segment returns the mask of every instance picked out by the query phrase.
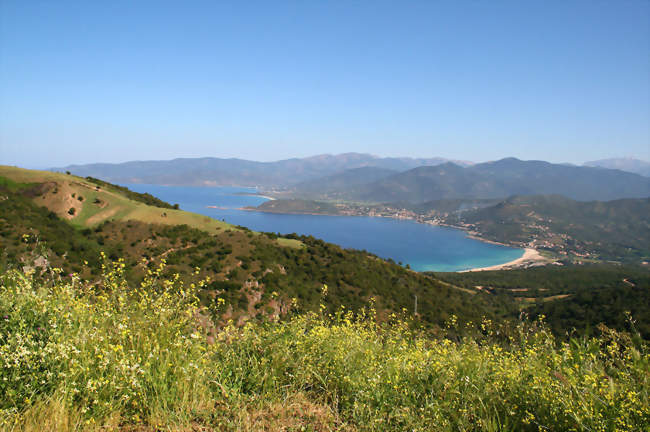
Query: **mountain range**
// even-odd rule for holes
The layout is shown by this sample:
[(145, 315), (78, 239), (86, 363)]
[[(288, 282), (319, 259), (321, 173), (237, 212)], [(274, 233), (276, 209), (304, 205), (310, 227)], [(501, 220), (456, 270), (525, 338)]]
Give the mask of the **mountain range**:
[[(385, 202), (403, 202), (416, 203), (444, 199), (486, 199), (503, 198), (513, 195), (557, 194), (578, 200), (610, 200), (624, 198), (642, 198), (650, 196), (650, 178), (643, 176), (645, 162), (631, 159), (614, 159), (590, 162), (582, 166), (535, 161), (524, 161), (514, 158), (476, 164), (439, 158), (385, 158), (359, 153), (347, 153), (336, 155), (322, 155), (269, 162), (260, 162), (238, 159), (201, 158), (177, 159), (166, 161), (136, 161), (114, 164), (73, 165), (52, 170), (67, 171), (80, 176), (90, 176), (120, 184), (137, 183), (194, 186), (255, 186), (267, 192), (276, 192), (281, 197), (380, 203)], [(623, 171), (637, 168), (639, 174)]]
[[(434, 166), (450, 161), (442, 158), (382, 158), (368, 154), (352, 153), (335, 155), (324, 154), (305, 158), (295, 158), (271, 162), (259, 162), (240, 159), (202, 158), (184, 158), (165, 161), (134, 161), (116, 164), (100, 163), (53, 168), (54, 171), (69, 171), (76, 175), (84, 177), (90, 176), (116, 183), (135, 183), (195, 186), (257, 186), (262, 185), (266, 188), (283, 187), (339, 173), (346, 170), (365, 167), (372, 167), (396, 171), (405, 171), (421, 166)], [(454, 161), (457, 165), (468, 166), (470, 162)]]
[(301, 183), (293, 188), (292, 195), (299, 198), (382, 203), (397, 202), (417, 203), (443, 199), (485, 199), (502, 198), (515, 195), (559, 194), (580, 201), (597, 200), (605, 201), (623, 198), (642, 198), (650, 196), (650, 178), (635, 174), (613, 169), (555, 164), (542, 161), (524, 161), (513, 158), (506, 158), (499, 161), (463, 166), (448, 162), (434, 166), (422, 166), (399, 173), (378, 170), (346, 171), (314, 181)]

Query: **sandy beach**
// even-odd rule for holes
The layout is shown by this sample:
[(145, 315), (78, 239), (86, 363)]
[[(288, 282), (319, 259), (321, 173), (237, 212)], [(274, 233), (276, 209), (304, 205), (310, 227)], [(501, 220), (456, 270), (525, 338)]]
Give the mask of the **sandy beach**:
[(522, 267), (533, 264), (537, 264), (548, 261), (537, 250), (530, 248), (526, 248), (523, 255), (519, 258), (515, 260), (505, 263), (497, 265), (487, 267), (477, 268), (461, 271), (462, 272), (488, 271), (493, 270), (500, 270), (517, 268)]

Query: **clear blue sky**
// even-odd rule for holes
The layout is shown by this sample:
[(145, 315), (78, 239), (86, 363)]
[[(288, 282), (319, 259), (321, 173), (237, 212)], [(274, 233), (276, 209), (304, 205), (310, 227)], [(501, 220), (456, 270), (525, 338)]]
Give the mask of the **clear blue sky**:
[(507, 156), (574, 163), (614, 156), (631, 156), (650, 160), (650, 1), (453, 1), (393, 2), (371, 1), (188, 1), (0, 1), (0, 163), (42, 167), (79, 163), (208, 156), (271, 160), (324, 153), (367, 152), (384, 156), (438, 156), (476, 161), (492, 160)]

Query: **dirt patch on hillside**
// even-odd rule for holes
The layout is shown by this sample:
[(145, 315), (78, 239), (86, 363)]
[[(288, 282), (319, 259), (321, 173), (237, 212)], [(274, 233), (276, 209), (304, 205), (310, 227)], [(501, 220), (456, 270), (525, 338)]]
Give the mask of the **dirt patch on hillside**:
[(35, 196), (34, 201), (38, 204), (44, 206), (56, 213), (60, 217), (70, 220), (78, 216), (82, 210), (83, 202), (77, 199), (77, 191), (66, 182), (58, 183), (44, 183), (39, 189), (43, 192), (40, 196)]
[(98, 213), (92, 216), (86, 220), (86, 225), (89, 226), (99, 223), (115, 215), (122, 207), (116, 206), (111, 208), (104, 211)]

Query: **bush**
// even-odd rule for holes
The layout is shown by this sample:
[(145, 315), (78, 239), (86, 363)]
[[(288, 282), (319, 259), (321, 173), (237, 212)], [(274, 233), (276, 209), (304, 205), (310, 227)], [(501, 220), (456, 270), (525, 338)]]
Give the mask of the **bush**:
[(0, 297), (0, 355), (4, 366), (0, 371), (0, 419), (18, 418), (36, 404), (50, 399), (61, 401), (70, 415), (77, 412), (85, 419), (101, 422), (116, 414), (125, 421), (136, 423), (161, 416), (188, 416), (192, 407), (204, 404), (203, 397), (211, 392), (201, 357), (205, 350), (204, 337), (196, 326), (197, 299), (192, 292), (172, 293), (183, 287), (169, 283), (154, 282), (161, 269), (145, 280), (140, 288), (133, 290), (126, 286), (123, 276), (123, 263), (117, 262), (104, 277), (103, 288), (96, 293), (91, 287), (81, 286), (76, 279), (49, 285), (33, 285), (28, 276), (13, 271), (3, 276)]

